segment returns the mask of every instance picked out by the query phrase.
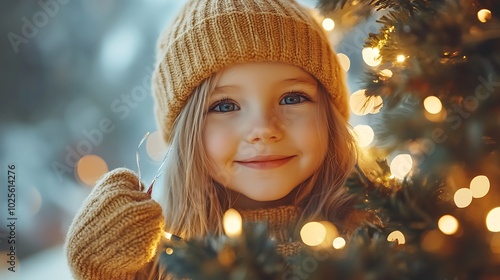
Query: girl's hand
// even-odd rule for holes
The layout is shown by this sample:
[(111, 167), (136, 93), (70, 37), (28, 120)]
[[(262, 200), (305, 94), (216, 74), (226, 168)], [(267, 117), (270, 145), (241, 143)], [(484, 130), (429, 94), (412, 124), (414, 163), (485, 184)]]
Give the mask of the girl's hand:
[(69, 229), (65, 244), (65, 249), (72, 272), (76, 279), (133, 279), (135, 274), (153, 258), (163, 232), (164, 222), (160, 205), (149, 197), (147, 193), (143, 192), (144, 186), (139, 184), (137, 176), (131, 170), (120, 168), (107, 173), (96, 185), (75, 217)]

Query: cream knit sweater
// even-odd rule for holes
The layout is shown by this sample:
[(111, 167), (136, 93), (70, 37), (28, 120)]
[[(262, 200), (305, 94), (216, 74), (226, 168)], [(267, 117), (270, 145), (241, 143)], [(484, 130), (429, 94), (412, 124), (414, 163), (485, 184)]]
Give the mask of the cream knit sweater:
[[(144, 191), (144, 185), (139, 186), (138, 177), (128, 169), (120, 168), (107, 173), (96, 185), (76, 215), (69, 229), (65, 242), (65, 249), (70, 268), (75, 279), (95, 280), (100, 279), (135, 279), (138, 274), (153, 269), (150, 262), (153, 258), (163, 232), (164, 222), (160, 205), (149, 197)], [(301, 243), (292, 241), (292, 234), (286, 230), (296, 223), (297, 215), (296, 207), (291, 206), (284, 206), (276, 208), (240, 211), (243, 219), (249, 221), (269, 221), (269, 235), (277, 240), (277, 251), (286, 256), (297, 254), (301, 248)]]

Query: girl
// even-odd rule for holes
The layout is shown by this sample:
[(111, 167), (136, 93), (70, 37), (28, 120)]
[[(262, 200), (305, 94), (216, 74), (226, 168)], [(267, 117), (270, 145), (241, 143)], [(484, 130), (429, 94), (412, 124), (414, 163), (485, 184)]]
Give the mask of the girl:
[(165, 164), (165, 184), (159, 192), (158, 202), (150, 199), (134, 173), (125, 169), (113, 170), (100, 180), (84, 203), (69, 230), (65, 246), (70, 266), (76, 279), (164, 279), (165, 275), (158, 275), (156, 249), (164, 230), (186, 239), (203, 236), (210, 232), (222, 234), (222, 215), (229, 207), (239, 210), (244, 220), (269, 222), (271, 236), (276, 239), (279, 252), (286, 256), (296, 254), (302, 246), (292, 226), (299, 228), (308, 220), (330, 220), (345, 234), (355, 227), (359, 219), (353, 219), (352, 198), (348, 196), (343, 185), (355, 161), (355, 144), (347, 126), (348, 113), (347, 94), (342, 70), (324, 32), (304, 8), (291, 0), (199, 0), (188, 2), (159, 40), (157, 65), (153, 79), (157, 123), (171, 149)]

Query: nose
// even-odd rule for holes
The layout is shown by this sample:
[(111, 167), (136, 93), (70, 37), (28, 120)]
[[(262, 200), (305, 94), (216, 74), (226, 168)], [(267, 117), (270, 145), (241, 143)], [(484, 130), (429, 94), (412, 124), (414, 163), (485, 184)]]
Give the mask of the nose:
[(283, 123), (281, 119), (275, 112), (265, 113), (260, 112), (255, 116), (248, 120), (249, 130), (246, 139), (247, 142), (251, 144), (271, 142), (275, 142), (281, 140), (283, 136)]

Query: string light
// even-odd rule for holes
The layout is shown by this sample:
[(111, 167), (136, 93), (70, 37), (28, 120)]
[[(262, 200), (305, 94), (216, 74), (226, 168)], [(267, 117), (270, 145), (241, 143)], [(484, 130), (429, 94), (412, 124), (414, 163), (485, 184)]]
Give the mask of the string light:
[(224, 214), (223, 219), (223, 224), (224, 230), (227, 236), (230, 237), (237, 237), (241, 235), (242, 229), (242, 220), (241, 216), (238, 211), (232, 208), (227, 210)]
[(472, 197), (476, 198), (480, 198), (485, 196), (489, 191), (490, 187), (490, 183), (488, 178), (484, 175), (480, 175), (475, 177), (471, 180), (470, 187), (472, 193)]
[(364, 62), (368, 65), (373, 67), (377, 66), (381, 63), (380, 50), (377, 48), (363, 48), (362, 53), (362, 57)]
[(330, 18), (326, 18), (322, 21), (322, 25), (325, 30), (330, 31), (334, 29), (335, 27), (335, 22)]
[(399, 155), (398, 155), (391, 161), (390, 168), (392, 175), (399, 179), (404, 179), (405, 176), (409, 173), (412, 168), (413, 162), (411, 156), (408, 154), (401, 154)]
[(492, 15), (491, 11), (487, 9), (482, 9), (478, 11), (477, 16), (479, 21), (483, 23), (484, 23), (491, 19)]
[(398, 55), (397, 58), (397, 62), (401, 63), (405, 61), (406, 59), (407, 58), (403, 55)]
[(393, 76), (393, 72), (391, 70), (387, 69), (384, 69), (382, 70), (378, 73), (382, 76), (389, 78)]
[(77, 163), (75, 167), (76, 174), (76, 178), (86, 185), (93, 186), (99, 178), (103, 175), (108, 172), (108, 167), (105, 161), (100, 157), (96, 155), (89, 154), (82, 157)]
[(457, 207), (460, 208), (464, 208), (470, 205), (472, 201), (472, 193), (470, 189), (468, 188), (462, 188), (458, 190), (457, 190), (454, 195), (454, 201)]
[(459, 224), (457, 219), (454, 217), (450, 215), (443, 215), (438, 221), (438, 227), (441, 231), (442, 232), (447, 235), (451, 235), (457, 232)]
[(391, 242), (397, 241), (399, 245), (400, 244), (405, 244), (405, 239), (404, 234), (400, 231), (397, 230), (390, 233), (387, 238), (388, 241)]
[(342, 53), (338, 53), (337, 55), (339, 62), (346, 73), (350, 68), (350, 60), (348, 56)]
[(333, 244), (332, 242), (334, 248), (337, 249), (341, 249), (345, 247), (346, 243), (345, 239), (341, 237), (336, 237), (333, 242)]
[(435, 96), (429, 96), (424, 100), (423, 105), (424, 103), (424, 108), (431, 114), (435, 114), (439, 113), (442, 109), (442, 104), (440, 100)]
[(300, 232), (300, 235), (303, 242), (304, 243), (309, 246), (317, 246), (321, 244), (324, 240), (326, 236), (327, 232), (327, 231), (324, 225), (318, 222), (310, 222), (305, 224), (302, 228)]
[(358, 125), (353, 128), (353, 129), (355, 133), (355, 137), (360, 147), (365, 147), (369, 146), (372, 142), (374, 138), (374, 132), (372, 128), (370, 126), (366, 125)]
[(500, 207), (497, 207), (493, 209), (487, 214), (486, 223), (488, 230), (492, 232), (500, 232)]

